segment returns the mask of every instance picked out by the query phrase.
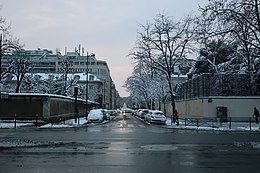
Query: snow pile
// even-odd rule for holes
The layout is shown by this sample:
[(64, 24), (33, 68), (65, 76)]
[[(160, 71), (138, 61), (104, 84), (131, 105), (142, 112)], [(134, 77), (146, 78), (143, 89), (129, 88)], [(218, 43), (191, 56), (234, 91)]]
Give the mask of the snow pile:
[(66, 121), (61, 123), (55, 124), (46, 124), (42, 126), (38, 127), (41, 128), (69, 128), (81, 126), (86, 124), (87, 122), (86, 118), (80, 118), (78, 123), (78, 118), (76, 123), (75, 120), (75, 119), (66, 120)]
[[(6, 129), (7, 128), (15, 128), (15, 123), (14, 122), (10, 123), (4, 123), (0, 122), (0, 128)], [(16, 127), (33, 126), (35, 124), (31, 123), (16, 123)]]

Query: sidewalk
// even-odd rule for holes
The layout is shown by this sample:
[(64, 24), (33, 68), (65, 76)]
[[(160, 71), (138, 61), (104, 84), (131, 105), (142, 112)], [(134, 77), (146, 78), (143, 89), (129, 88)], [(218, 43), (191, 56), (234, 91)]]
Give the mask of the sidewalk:
[[(166, 122), (166, 126), (164, 127), (171, 128), (180, 129), (199, 130), (220, 131), (238, 131), (251, 132), (249, 131), (256, 132), (260, 132), (260, 124), (256, 124), (255, 122), (251, 122), (251, 130), (250, 127), (250, 123), (248, 122), (230, 122), (219, 122), (220, 123), (214, 122), (209, 122), (205, 123), (197, 122), (189, 122), (185, 124), (185, 120), (184, 119), (180, 119), (179, 121), (179, 125), (178, 125), (171, 123), (171, 118), (168, 117)], [(51, 128), (71, 128), (80, 127), (84, 126), (87, 122), (85, 118), (80, 118), (80, 121), (76, 123), (74, 119), (67, 120), (63, 122), (52, 124), (51, 123), (47, 124), (37, 127), (38, 128), (46, 129)], [(1, 121), (0, 122), (0, 129), (11, 129), (15, 128), (15, 124), (13, 119), (13, 121), (7, 121), (9, 122)], [(17, 121), (16, 126), (16, 128), (27, 127), (35, 127), (35, 124), (27, 121)]]
[(185, 121), (184, 119), (180, 119), (179, 121), (179, 125), (178, 125), (171, 123), (171, 118), (167, 118), (166, 124), (168, 128), (184, 129), (203, 130), (208, 130), (213, 131), (211, 130), (220, 131), (247, 131), (260, 132), (260, 124), (256, 124), (255, 122), (251, 122), (251, 129), (250, 126), (250, 122), (217, 122), (199, 123), (195, 122), (191, 123), (187, 123), (186, 121), (186, 127), (185, 125)]
[[(79, 127), (87, 123), (87, 122), (85, 118), (81, 118), (80, 117), (79, 122), (75, 122), (75, 120), (74, 119), (70, 119), (62, 122), (56, 123), (50, 123), (40, 126), (36, 127), (39, 128), (66, 128)], [(16, 125), (16, 129), (17, 128), (24, 127), (31, 127), (36, 126), (36, 124), (31, 122), (32, 121), (24, 121), (20, 120), (16, 122), (16, 124), (14, 120), (10, 120), (8, 121), (0, 121), (0, 129), (8, 129), (15, 128)]]

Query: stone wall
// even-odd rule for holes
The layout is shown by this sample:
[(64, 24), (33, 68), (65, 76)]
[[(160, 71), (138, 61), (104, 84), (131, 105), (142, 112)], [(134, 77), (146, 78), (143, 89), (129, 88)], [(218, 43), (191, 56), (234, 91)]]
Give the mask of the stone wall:
[[(48, 119), (67, 118), (73, 118), (75, 115), (75, 99), (62, 96), (55, 95), (41, 94), (25, 94), (19, 93), (13, 94), (15, 93), (3, 94), (2, 92), (0, 102), (0, 119), (14, 119), (14, 115), (16, 114), (17, 119), (35, 119), (37, 113), (39, 118), (44, 120)], [(84, 100), (77, 100), (78, 106), (79, 116), (85, 116), (86, 106)]]
[(217, 118), (217, 108), (225, 108), (227, 111), (227, 118), (231, 117), (236, 118), (247, 118), (252, 117), (253, 113), (253, 108), (256, 107), (260, 110), (260, 97), (256, 96), (233, 97), (231, 96), (227, 97), (215, 96), (211, 96), (213, 97), (208, 97), (188, 100), (176, 101), (176, 106), (179, 112), (181, 118), (192, 117), (197, 118), (195, 117), (208, 118)]

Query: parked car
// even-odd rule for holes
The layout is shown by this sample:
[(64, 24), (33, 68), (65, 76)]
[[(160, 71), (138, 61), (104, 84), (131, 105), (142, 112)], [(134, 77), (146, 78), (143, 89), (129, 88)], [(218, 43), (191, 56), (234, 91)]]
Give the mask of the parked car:
[(94, 109), (90, 111), (88, 115), (87, 119), (89, 123), (94, 122), (103, 122), (105, 118), (105, 111), (102, 109)]
[(145, 118), (145, 115), (150, 111), (147, 109), (139, 109), (137, 113), (137, 116), (143, 119)]
[(110, 110), (106, 111), (111, 115), (109, 116), (116, 116), (117, 114), (117, 110)]
[(133, 116), (137, 116), (138, 110), (133, 110), (132, 113)]
[(145, 116), (145, 120), (149, 122), (150, 123), (165, 124), (166, 122), (166, 117), (162, 111), (155, 110), (154, 110), (149, 111)]
[(106, 109), (104, 109), (104, 114), (103, 112), (104, 116), (104, 120), (110, 120), (110, 114), (108, 110)]

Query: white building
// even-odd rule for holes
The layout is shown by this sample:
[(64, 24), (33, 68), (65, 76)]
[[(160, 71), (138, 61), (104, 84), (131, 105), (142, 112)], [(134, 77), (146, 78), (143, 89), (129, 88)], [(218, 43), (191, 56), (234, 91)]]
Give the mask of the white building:
[[(65, 55), (61, 55), (61, 53), (57, 52), (54, 54), (52, 51), (44, 49), (44, 50), (39, 49), (35, 50), (23, 50), (26, 57), (28, 59), (32, 62), (33, 67), (31, 70), (32, 73), (47, 73), (45, 74), (54, 73), (62, 73), (62, 66), (64, 61), (68, 61), (69, 65), (67, 73), (76, 74), (80, 73), (85, 74), (87, 73), (92, 74), (88, 77), (94, 76), (99, 79), (99, 84), (102, 84), (101, 88), (102, 98), (102, 107), (109, 109), (114, 109), (116, 104), (115, 102), (116, 98), (116, 89), (113, 81), (110, 75), (110, 70), (108, 66), (106, 61), (97, 60), (95, 54), (85, 55), (78, 53), (78, 51), (72, 52), (66, 52)], [(8, 59), (13, 55), (4, 55), (2, 61), (2, 67), (4, 72), (8, 67)], [(86, 80), (84, 81), (78, 81), (85, 86)], [(91, 86), (89, 89), (89, 93), (93, 93)], [(84, 76), (83, 78), (79, 80), (84, 80)]]

